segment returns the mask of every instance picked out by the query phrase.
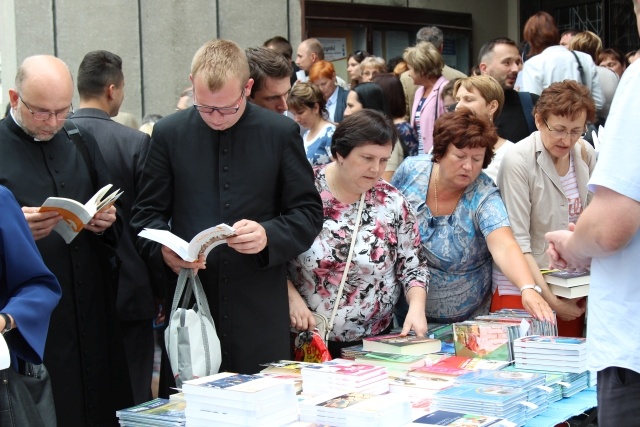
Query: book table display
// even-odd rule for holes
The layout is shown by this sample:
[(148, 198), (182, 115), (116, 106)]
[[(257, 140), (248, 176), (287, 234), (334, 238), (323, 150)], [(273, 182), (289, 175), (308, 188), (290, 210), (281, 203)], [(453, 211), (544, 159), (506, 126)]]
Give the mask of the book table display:
[[(516, 322), (503, 312), (492, 326), (504, 324), (504, 334), (486, 326), (487, 318), (459, 326), (455, 323), (437, 334), (443, 345), (433, 344), (430, 348), (438, 353), (425, 354), (422, 363), (410, 362), (405, 365), (390, 354), (368, 352), (369, 343), (344, 349), (343, 354), (354, 359), (338, 359), (320, 364), (312, 364), (282, 360), (266, 364), (263, 371), (254, 375), (222, 373), (185, 382), (181, 393), (171, 396), (170, 400), (159, 399), (117, 412), (121, 426), (255, 426), (318, 427), (322, 426), (349, 427), (462, 426), (491, 427), (552, 427), (597, 406), (594, 375), (586, 370), (586, 340), (553, 336), (558, 333), (517, 313)], [(401, 336), (391, 336), (375, 340), (374, 346), (404, 357), (415, 353)], [(406, 341), (424, 349), (431, 345), (424, 340), (409, 337)], [(366, 364), (364, 354), (375, 354), (374, 359), (391, 364)], [(538, 335), (540, 331), (546, 331), (550, 336)], [(383, 340), (389, 340), (390, 346), (385, 347)], [(485, 357), (467, 357), (471, 353)], [(430, 339), (436, 334), (428, 333)]]

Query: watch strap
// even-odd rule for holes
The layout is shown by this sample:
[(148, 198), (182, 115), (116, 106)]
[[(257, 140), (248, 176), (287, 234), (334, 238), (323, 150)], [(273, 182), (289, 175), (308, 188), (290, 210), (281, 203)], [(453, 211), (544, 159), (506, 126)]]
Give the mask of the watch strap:
[(541, 289), (538, 285), (528, 284), (530, 285), (525, 285), (520, 288), (520, 292), (523, 293), (521, 292), (528, 289), (532, 289), (541, 294), (542, 290)]
[(0, 331), (3, 335), (8, 332), (12, 329), (12, 323), (11, 319), (8, 315), (4, 313), (0, 313), (0, 317), (2, 317), (5, 321), (5, 326), (3, 330), (1, 331)]

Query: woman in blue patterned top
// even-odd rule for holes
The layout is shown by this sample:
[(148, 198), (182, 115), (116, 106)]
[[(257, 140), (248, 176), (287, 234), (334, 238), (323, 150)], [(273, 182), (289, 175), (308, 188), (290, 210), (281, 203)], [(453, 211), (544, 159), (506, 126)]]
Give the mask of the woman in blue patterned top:
[(294, 114), (295, 121), (303, 128), (309, 129), (303, 135), (303, 140), (306, 153), (308, 159), (313, 166), (325, 164), (331, 162), (331, 156), (330, 149), (332, 136), (335, 130), (335, 125), (327, 120), (328, 114), (326, 107), (326, 101), (320, 88), (312, 83), (305, 82), (296, 84), (292, 89), (287, 100), (289, 111)]
[[(488, 313), (491, 300), (492, 264), (493, 259), (522, 291), (523, 306), (537, 318), (553, 321), (553, 314), (549, 306), (537, 292), (527, 286), (535, 283), (524, 257), (512, 234), (505, 206), (493, 181), (482, 171), (491, 161), (497, 136), (494, 126), (485, 118), (478, 116), (469, 109), (464, 108), (446, 114), (436, 120), (433, 137), (434, 143), (432, 154), (408, 157), (393, 176), (392, 184), (400, 190), (417, 213), (422, 243), (426, 246), (431, 276), (426, 312), (428, 321), (443, 323), (459, 322), (481, 314)], [(403, 317), (406, 310), (401, 300), (395, 309), (399, 319)]]

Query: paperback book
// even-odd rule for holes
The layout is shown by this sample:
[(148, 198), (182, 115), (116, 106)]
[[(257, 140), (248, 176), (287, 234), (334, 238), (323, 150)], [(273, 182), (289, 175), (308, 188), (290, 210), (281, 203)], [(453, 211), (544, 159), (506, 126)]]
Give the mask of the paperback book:
[(437, 426), (460, 427), (515, 427), (516, 424), (504, 419), (492, 417), (484, 415), (466, 414), (456, 412), (436, 410), (421, 417), (413, 421), (412, 426), (434, 427)]
[(186, 421), (185, 409), (186, 405), (186, 401), (173, 400), (158, 398), (151, 401), (140, 404), (133, 407), (116, 411), (116, 416), (118, 417), (121, 426), (135, 425), (146, 426), (184, 426)]
[(47, 212), (54, 211), (61, 215), (63, 219), (56, 224), (53, 229), (64, 239), (67, 244), (71, 242), (91, 219), (99, 212), (107, 209), (114, 204), (123, 192), (118, 190), (112, 192), (107, 194), (113, 185), (108, 184), (97, 192), (89, 201), (84, 204), (72, 199), (60, 197), (48, 197), (38, 211), (43, 212)]
[(246, 402), (253, 402), (265, 397), (281, 394), (295, 393), (293, 384), (291, 381), (254, 375), (249, 375), (224, 372), (209, 376), (195, 379), (184, 382), (182, 389), (186, 396), (187, 401), (190, 394), (200, 395), (209, 397)]
[(404, 371), (407, 371), (414, 368), (425, 366), (425, 360), (423, 356), (419, 355), (390, 354), (386, 353), (371, 352), (355, 358), (355, 362), (359, 363), (368, 364), (379, 366), (383, 366), (389, 369)]
[(509, 361), (513, 360), (511, 344), (513, 340), (519, 336), (519, 331), (518, 326), (496, 322), (474, 321), (466, 321), (459, 323), (453, 323), (454, 335), (454, 343), (457, 356), (495, 360)]
[(219, 224), (219, 225), (208, 228), (198, 233), (188, 242), (177, 236), (168, 230), (144, 229), (138, 235), (161, 244), (168, 247), (172, 250), (184, 260), (190, 262), (196, 261), (200, 255), (207, 256), (212, 249), (221, 244), (226, 243), (226, 239), (235, 235), (235, 229), (225, 224)]

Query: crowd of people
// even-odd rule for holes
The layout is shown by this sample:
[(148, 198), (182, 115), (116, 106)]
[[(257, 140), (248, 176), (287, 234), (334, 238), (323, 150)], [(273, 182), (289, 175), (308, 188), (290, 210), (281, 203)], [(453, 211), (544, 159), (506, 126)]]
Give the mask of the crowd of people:
[[(358, 49), (347, 57), (347, 80), (338, 76), (318, 39), (305, 39), (294, 54), (288, 40), (278, 36), (244, 50), (231, 40), (208, 41), (195, 54), (190, 68), (190, 86), (182, 91), (174, 114), (146, 116), (139, 131), (116, 122), (124, 96), (122, 58), (104, 50), (88, 52), (78, 70), (79, 109), (72, 109), (73, 77), (63, 60), (42, 54), (26, 58), (17, 72), (7, 115), (0, 123), (0, 236), (1, 248), (0, 328), (10, 344), (13, 370), (23, 361), (45, 364), (50, 373), (58, 425), (117, 426), (115, 410), (150, 400), (154, 350), (154, 325), (161, 327), (181, 268), (195, 269), (201, 279), (221, 343), (222, 371), (257, 373), (262, 363), (290, 358), (290, 327), (303, 331), (315, 328), (314, 312), (336, 318), (327, 342), (334, 358), (345, 347), (398, 327), (404, 333), (426, 334), (428, 322), (454, 323), (501, 308), (523, 308), (540, 320), (557, 321), (561, 336), (584, 336), (587, 301), (598, 321), (615, 323), (615, 291), (606, 290), (605, 277), (612, 267), (628, 302), (637, 301), (632, 285), (637, 256), (639, 179), (631, 164), (640, 144), (631, 129), (640, 110), (635, 96), (640, 67), (614, 47), (604, 48), (597, 35), (588, 31), (559, 33), (552, 16), (539, 11), (524, 26), (525, 50), (506, 37), (485, 42), (470, 77), (444, 64), (442, 31), (436, 27), (423, 27), (401, 57), (386, 60)], [(116, 203), (95, 214), (70, 244), (54, 231), (64, 216), (38, 209), (49, 195), (85, 201), (108, 183), (125, 192)], [(187, 241), (203, 229), (227, 222), (236, 232), (222, 246), (190, 263), (159, 243), (136, 236), (144, 228), (169, 230)], [(596, 361), (608, 391), (618, 397), (599, 401), (614, 420), (621, 402), (637, 397), (614, 384), (616, 374), (638, 389), (640, 366), (637, 356), (619, 357), (599, 343)], [(540, 273), (551, 264), (565, 269), (588, 268), (593, 257), (599, 268), (589, 300), (556, 297)], [(609, 243), (587, 227), (601, 222), (632, 234)], [(607, 169), (598, 173), (598, 154), (588, 139), (599, 124), (607, 128), (601, 155)], [(158, 395), (167, 396), (175, 384), (164, 350)], [(620, 210), (617, 224), (603, 218), (607, 201), (636, 215), (635, 219)], [(611, 145), (624, 143), (629, 151), (614, 160)], [(601, 325), (592, 325), (600, 340), (607, 341)], [(629, 174), (616, 179), (618, 164)], [(620, 253), (621, 260), (595, 260)]]

